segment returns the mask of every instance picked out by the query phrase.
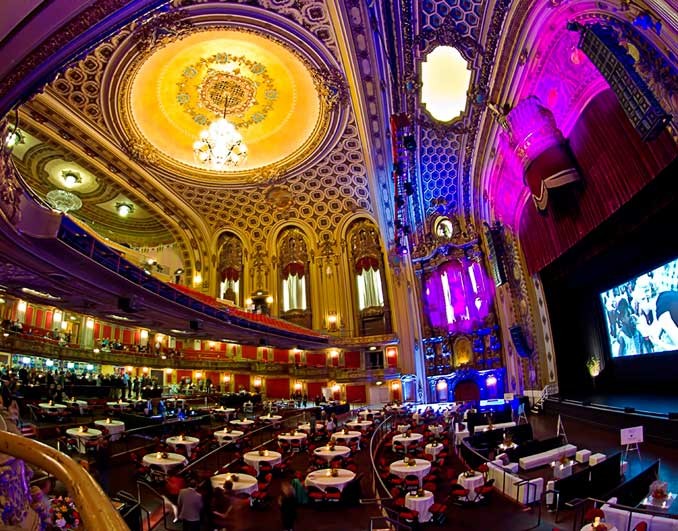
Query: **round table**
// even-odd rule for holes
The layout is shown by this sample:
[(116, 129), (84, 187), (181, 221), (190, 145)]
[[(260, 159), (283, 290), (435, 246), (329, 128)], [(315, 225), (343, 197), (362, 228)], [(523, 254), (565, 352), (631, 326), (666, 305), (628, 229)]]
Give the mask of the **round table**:
[(131, 405), (129, 402), (107, 402), (106, 405), (111, 408), (118, 408), (122, 410), (123, 410)]
[(440, 435), (440, 432), (441, 434), (443, 430), (443, 426), (439, 425), (431, 425), (430, 424), (429, 429), (434, 435)]
[(106, 420), (97, 420), (93, 423), (96, 425), (107, 429), (110, 435), (110, 441), (116, 441), (120, 439), (121, 435), (125, 430), (125, 426), (124, 422), (118, 420), (108, 419)]
[(333, 440), (342, 441), (347, 441), (349, 442), (355, 440), (359, 441), (362, 433), (358, 431), (349, 431), (347, 434), (342, 430), (332, 434), (331, 437)]
[(475, 472), (472, 476), (466, 477), (464, 473), (461, 473), (458, 477), (458, 483), (464, 487), (464, 488), (469, 490), (468, 500), (474, 501), (478, 495), (475, 492), (475, 488), (482, 486), (485, 482), (484, 476), (479, 472)]
[(72, 407), (77, 407), (81, 415), (84, 415), (84, 408), (88, 406), (88, 402), (87, 401), (74, 399), (75, 400), (64, 400), (64, 403)]
[(431, 455), (435, 458), (440, 452), (444, 447), (443, 445), (439, 443), (435, 444), (430, 443), (425, 446), (424, 451), (426, 453)]
[(295, 432), (294, 434), (288, 433), (282, 433), (278, 435), (278, 440), (287, 442), (291, 443), (294, 441), (299, 441), (301, 444), (307, 437), (306, 433), (299, 432)]
[(336, 457), (347, 457), (351, 451), (349, 447), (344, 446), (336, 445), (333, 450), (328, 446), (320, 446), (314, 450), (314, 455), (324, 458), (328, 462), (329, 462)]
[(226, 444), (233, 441), (238, 438), (244, 435), (244, 431), (232, 430), (228, 432), (223, 430), (219, 431), (215, 431), (214, 435), (221, 445)]
[(212, 410), (212, 413), (214, 413), (227, 416), (236, 411), (235, 409), (231, 408), (224, 408), (223, 407)]
[(59, 410), (68, 409), (66, 408), (69, 407), (64, 404), (52, 403), (54, 404), (46, 403), (41, 403), (40, 402), (39, 407), (46, 410), (59, 411)]
[(305, 482), (305, 486), (315, 486), (324, 492), (327, 487), (335, 487), (341, 491), (342, 491), (347, 484), (355, 478), (355, 473), (346, 469), (336, 469), (337, 477), (333, 477), (329, 468), (324, 470), (316, 470), (307, 475)]
[(213, 488), (221, 487), (223, 488), (225, 481), (230, 480), (233, 484), (233, 492), (251, 494), (258, 490), (258, 483), (256, 478), (250, 475), (239, 473), (235, 474), (237, 477), (237, 481), (233, 481), (234, 474), (230, 473), (221, 474), (215, 475), (210, 478)]
[(400, 442), (403, 446), (407, 452), (408, 447), (411, 443), (415, 443), (419, 441), (423, 438), (423, 435), (419, 433), (411, 433), (409, 437), (405, 434), (400, 434), (393, 437), (392, 442)]
[(259, 417), (259, 420), (270, 422), (280, 421), (283, 417), (280, 415), (265, 415)]
[[(617, 526), (615, 526), (611, 524), (602, 522), (601, 524), (605, 526), (606, 527), (606, 531), (618, 531), (616, 527)], [(590, 523), (588, 524), (587, 524), (581, 528), (581, 531), (592, 531), (592, 524)]]
[[(300, 431), (309, 432), (310, 432), (311, 428), (310, 423), (304, 423), (299, 425), (297, 429)], [(325, 429), (324, 425), (324, 421), (320, 421), (316, 420), (316, 425), (315, 427), (316, 431), (320, 431)]]
[(164, 472), (168, 472), (172, 468), (179, 466), (185, 465), (187, 461), (186, 457), (175, 453), (168, 453), (166, 457), (158, 457), (158, 453), (154, 452), (146, 455), (141, 459), (143, 463), (148, 466), (154, 465), (160, 467)]
[(408, 492), (405, 497), (405, 506), (412, 510), (416, 510), (419, 514), (419, 522), (427, 522), (432, 518), (432, 514), (429, 511), (430, 507), (434, 504), (434, 496), (431, 491), (425, 490), (422, 496), (415, 496)]
[(381, 411), (369, 410), (363, 410), (358, 413), (359, 416), (364, 417), (366, 418), (368, 415), (377, 416), (381, 415)]
[(282, 455), (278, 452), (269, 450), (265, 450), (264, 455), (259, 455), (259, 451), (251, 451), (244, 454), (243, 457), (245, 463), (255, 468), (258, 474), (259, 471), (260, 463), (266, 462), (273, 466), (274, 465), (280, 463), (282, 459)]
[(166, 438), (166, 443), (171, 447), (176, 450), (177, 446), (184, 446), (188, 455), (192, 453), (193, 448), (195, 448), (201, 440), (195, 437), (185, 436), (183, 439), (179, 436), (174, 436)]
[(76, 438), (79, 453), (86, 453), (86, 449), (85, 442), (100, 438), (103, 432), (97, 429), (90, 428), (85, 432), (80, 430), (80, 428), (71, 428), (66, 430), (67, 435)]
[(243, 419), (245, 420), (231, 420), (230, 423), (231, 424), (245, 428), (250, 427), (254, 425), (254, 421), (247, 419)]
[(396, 461), (390, 464), (389, 468), (390, 472), (399, 477), (404, 478), (409, 475), (414, 475), (418, 478), (421, 486), (422, 478), (430, 472), (431, 468), (431, 464), (429, 461), (422, 459), (416, 459), (414, 465), (405, 464), (403, 459)]
[(363, 430), (373, 424), (373, 421), (364, 420), (362, 421), (352, 421), (346, 422), (346, 425), (352, 428), (357, 429)]

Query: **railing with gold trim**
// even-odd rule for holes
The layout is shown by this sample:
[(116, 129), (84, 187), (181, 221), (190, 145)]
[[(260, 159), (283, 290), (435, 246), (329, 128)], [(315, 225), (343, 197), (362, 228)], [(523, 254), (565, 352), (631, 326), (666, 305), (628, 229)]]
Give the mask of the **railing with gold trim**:
[(105, 529), (109, 531), (129, 531), (129, 528), (119, 513), (113, 506), (107, 496), (93, 478), (78, 464), (68, 456), (47, 445), (25, 437), (0, 430), (0, 452), (23, 460), (42, 469), (57, 478), (65, 485), (77, 508), (82, 520), (82, 528), (87, 529)]

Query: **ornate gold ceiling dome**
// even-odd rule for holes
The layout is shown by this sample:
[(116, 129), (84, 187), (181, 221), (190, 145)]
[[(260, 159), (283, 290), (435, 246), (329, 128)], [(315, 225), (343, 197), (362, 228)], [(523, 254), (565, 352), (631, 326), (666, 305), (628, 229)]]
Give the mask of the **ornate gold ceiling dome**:
[[(333, 146), (345, 120), (341, 107), (347, 98), (343, 80), (329, 53), (318, 53), (322, 48), (317, 39), (292, 22), (252, 6), (220, 6), (217, 14), (201, 4), (161, 15), (137, 29), (115, 52), (104, 75), (104, 120), (133, 158), (188, 180), (237, 184), (250, 183), (273, 178), (306, 167)], [(223, 116), (233, 124), (248, 148), (248, 158), (238, 166), (214, 170), (194, 159), (193, 144), (208, 125)]]

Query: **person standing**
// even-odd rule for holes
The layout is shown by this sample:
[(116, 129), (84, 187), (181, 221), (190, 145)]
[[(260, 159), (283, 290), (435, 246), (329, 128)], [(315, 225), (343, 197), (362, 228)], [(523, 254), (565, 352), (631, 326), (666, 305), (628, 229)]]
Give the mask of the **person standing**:
[(178, 518), (182, 521), (183, 531), (200, 531), (201, 523), (201, 514), (203, 506), (203, 500), (201, 494), (197, 492), (196, 488), (197, 484), (195, 478), (190, 478), (188, 487), (181, 490), (178, 497)]
[(281, 487), (281, 492), (279, 502), (281, 514), (282, 526), (283, 530), (288, 531), (293, 531), (294, 523), (296, 519), (297, 507), (296, 497), (293, 489), (289, 482), (284, 482)]

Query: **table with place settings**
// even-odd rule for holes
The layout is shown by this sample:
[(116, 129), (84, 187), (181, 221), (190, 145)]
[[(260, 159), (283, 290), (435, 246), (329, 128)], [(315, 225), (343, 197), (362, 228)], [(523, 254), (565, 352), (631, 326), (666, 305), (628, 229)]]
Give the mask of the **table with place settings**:
[(349, 447), (337, 445), (335, 445), (333, 449), (329, 446), (323, 446), (317, 447), (314, 451), (314, 455), (322, 458), (329, 462), (336, 457), (348, 457), (351, 451)]
[(363, 430), (367, 428), (373, 424), (373, 422), (371, 421), (365, 420), (359, 421), (356, 420), (352, 421), (346, 422), (346, 426), (350, 427), (351, 428), (359, 430)]
[(183, 439), (180, 435), (166, 438), (166, 443), (172, 448), (176, 450), (177, 446), (181, 446), (185, 447), (187, 454), (190, 455), (195, 447), (199, 444), (200, 440), (196, 437), (184, 436)]
[[(299, 425), (297, 429), (300, 431), (309, 432), (311, 428), (310, 423), (303, 423)], [(316, 425), (315, 427), (316, 431), (321, 431), (325, 429), (324, 422), (325, 421), (316, 420)]]
[(344, 441), (348, 443), (352, 441), (359, 441), (362, 434), (360, 431), (348, 431), (348, 433), (344, 433), (341, 429), (340, 431), (336, 432), (331, 435), (331, 438), (336, 441)]
[(233, 485), (233, 493), (244, 493), (251, 494), (258, 490), (258, 483), (256, 478), (248, 474), (236, 473), (238, 474), (230, 473), (225, 473), (212, 476), (210, 479), (213, 488), (223, 487), (226, 480), (231, 481)]
[(423, 439), (423, 435), (419, 433), (411, 433), (408, 437), (406, 433), (402, 433), (392, 438), (393, 443), (397, 442), (401, 443), (406, 451), (411, 443), (416, 443), (422, 439)]
[(231, 420), (230, 423), (236, 426), (238, 426), (242, 428), (247, 428), (251, 427), (256, 423), (252, 420), (248, 419), (241, 420), (235, 419), (237, 420)]
[(405, 497), (405, 506), (410, 509), (418, 512), (419, 516), (419, 522), (428, 522), (433, 517), (429, 510), (434, 503), (434, 496), (431, 491), (425, 490), (421, 496), (417, 494), (407, 493)]
[(328, 487), (335, 487), (341, 491), (342, 491), (347, 484), (355, 478), (355, 473), (349, 470), (343, 469), (335, 469), (337, 476), (332, 476), (331, 469), (315, 470), (308, 474), (305, 480), (306, 487), (315, 486), (324, 492)]
[(414, 475), (419, 479), (420, 485), (424, 476), (425, 476), (431, 471), (431, 464), (428, 460), (420, 459), (415, 459), (414, 465), (407, 464), (401, 459), (390, 464), (389, 468), (390, 472), (399, 477), (404, 478), (409, 475)]
[(122, 401), (117, 401), (115, 402), (107, 402), (106, 405), (110, 408), (115, 409), (119, 409), (122, 411), (130, 407), (131, 403)]
[(282, 433), (278, 435), (278, 441), (285, 441), (291, 443), (294, 441), (297, 441), (301, 443), (308, 438), (306, 434), (302, 432), (296, 432), (296, 430), (293, 434), (289, 432)]
[(231, 415), (229, 414), (235, 413), (236, 410), (232, 408), (225, 408), (221, 407), (212, 410), (212, 413), (215, 414), (219, 415), (224, 416), (227, 418)]
[(94, 423), (95, 425), (108, 430), (110, 437), (110, 441), (115, 441), (119, 440), (122, 434), (125, 430), (125, 423), (122, 421), (110, 419), (104, 420), (96, 420)]
[(256, 469), (257, 473), (259, 472), (260, 464), (263, 462), (267, 462), (272, 466), (280, 463), (282, 459), (282, 455), (278, 452), (270, 450), (265, 450), (261, 456), (259, 451), (251, 451), (244, 454), (243, 457), (245, 463)]
[(64, 400), (64, 403), (69, 406), (73, 407), (78, 408), (80, 415), (84, 415), (84, 408), (88, 407), (88, 402), (84, 400), (72, 399), (68, 399), (70, 400)]
[(264, 415), (259, 417), (259, 420), (269, 422), (276, 422), (282, 420), (282, 416), (280, 415), (272, 415), (268, 414), (270, 415)]
[(477, 495), (475, 492), (476, 488), (481, 486), (485, 483), (485, 479), (482, 473), (475, 471), (473, 475), (467, 476), (462, 472), (458, 477), (458, 483), (462, 486), (469, 491), (468, 500), (473, 501), (476, 499)]
[(244, 431), (234, 430), (227, 431), (223, 430), (215, 431), (214, 434), (215, 437), (221, 445), (229, 443), (239, 438), (244, 435)]
[(161, 468), (166, 473), (173, 468), (187, 464), (187, 460), (186, 457), (175, 453), (167, 453), (165, 458), (157, 452), (153, 452), (144, 456), (141, 461), (147, 466), (155, 465)]
[(443, 426), (439, 425), (431, 425), (430, 424), (429, 429), (434, 435), (439, 435), (441, 434), (443, 430)]
[(381, 411), (377, 410), (362, 410), (357, 414), (361, 417), (366, 418), (370, 415), (375, 416), (379, 416), (381, 415)]
[(93, 440), (100, 438), (103, 432), (97, 429), (89, 428), (85, 431), (79, 428), (71, 428), (66, 430), (67, 435), (74, 437), (77, 441), (77, 445), (79, 453), (86, 454), (86, 449), (85, 442)]
[(51, 411), (60, 411), (64, 410), (68, 408), (68, 406), (64, 404), (54, 403), (39, 403), (39, 407), (44, 410)]
[(444, 448), (444, 446), (440, 443), (427, 443), (424, 449), (424, 452), (431, 455), (435, 458)]

